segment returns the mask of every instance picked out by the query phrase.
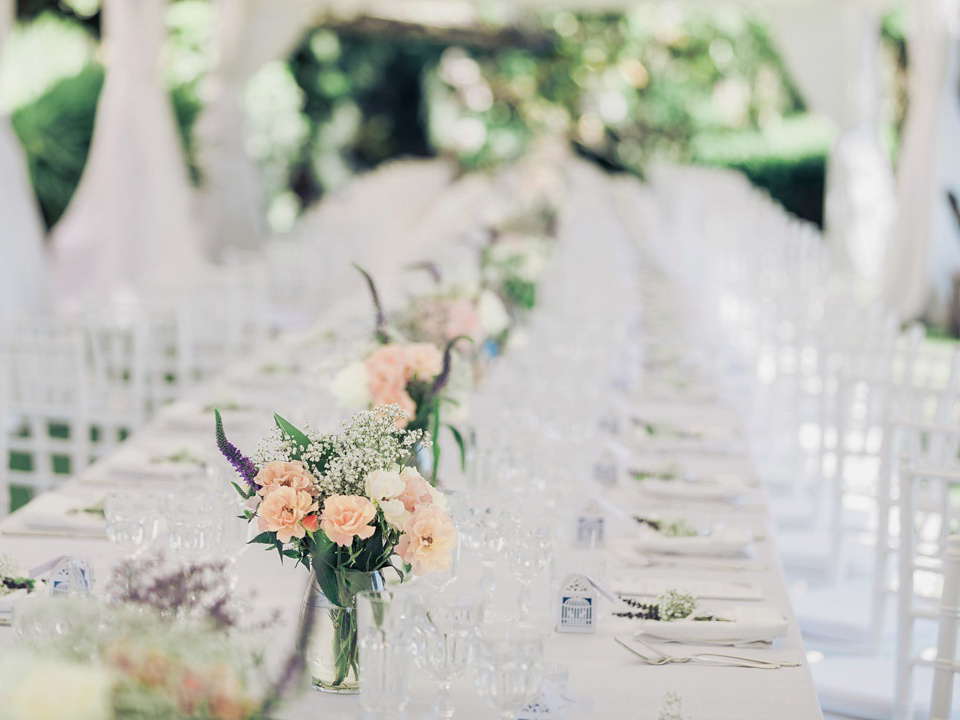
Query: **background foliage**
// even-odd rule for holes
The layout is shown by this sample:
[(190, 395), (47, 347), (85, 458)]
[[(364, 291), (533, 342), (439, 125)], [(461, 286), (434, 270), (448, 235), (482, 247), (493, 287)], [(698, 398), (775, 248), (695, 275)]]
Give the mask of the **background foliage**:
[[(285, 62), (268, 64), (249, 87), (250, 149), (263, 166), (275, 227), (289, 226), (302, 209), (355, 173), (394, 157), (452, 154), (468, 168), (488, 166), (520, 154), (534, 136), (546, 132), (565, 134), (581, 153), (610, 168), (641, 174), (650, 159), (661, 158), (738, 168), (799, 216), (820, 222), (826, 156), (833, 139), (829, 129), (808, 114), (760, 20), (742, 10), (645, 4), (625, 15), (545, 13), (506, 38), (493, 31), (476, 43), (373, 34), (351, 27), (314, 29)], [(82, 67), (51, 69), (46, 84), (29, 77), (32, 92), (13, 93), (13, 125), (26, 148), (33, 182), (48, 225), (58, 220), (75, 187), (86, 158), (103, 72), (96, 59), (99, 24), (99, 0), (18, 0), (21, 27), (9, 62), (44, 62), (29, 34), (60, 32), (73, 39)], [(192, 159), (191, 126), (202, 104), (203, 80), (211, 65), (210, 8), (206, 0), (179, 0), (170, 7), (169, 84), (187, 155)], [(883, 24), (896, 106), (890, 133), (892, 147), (902, 118), (904, 48), (901, 13), (892, 13)]]

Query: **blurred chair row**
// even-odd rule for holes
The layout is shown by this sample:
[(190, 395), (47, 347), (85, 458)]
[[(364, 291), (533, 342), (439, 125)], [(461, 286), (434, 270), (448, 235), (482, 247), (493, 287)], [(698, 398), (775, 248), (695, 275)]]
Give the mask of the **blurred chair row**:
[(7, 513), (11, 485), (33, 494), (49, 489), (115, 448), (126, 436), (140, 427), (160, 408), (256, 347), (267, 332), (263, 283), (255, 282), (251, 273), (234, 267), (196, 284), (195, 290), (178, 297), (156, 297), (144, 302), (92, 306), (76, 317), (26, 317), (0, 341), (0, 462), (0, 515)]
[[(809, 647), (822, 646), (825, 658), (812, 666), (824, 710), (864, 718), (960, 717), (960, 708), (950, 715), (953, 680), (946, 682), (942, 673), (956, 671), (956, 598), (943, 591), (945, 561), (957, 563), (960, 493), (960, 355), (956, 344), (929, 340), (920, 324), (905, 328), (876, 302), (864, 298), (855, 279), (836, 267), (818, 230), (791, 217), (737, 174), (706, 169), (662, 168), (651, 171), (651, 184), (660, 212), (657, 230), (644, 239), (698, 309), (713, 374), (742, 415), (759, 479), (763, 482), (778, 522), (777, 544), (788, 575), (795, 579), (794, 606)], [(940, 623), (948, 637), (936, 648), (936, 603), (942, 594), (947, 621)], [(940, 679), (933, 705), (927, 700), (934, 666)], [(628, 211), (641, 200), (622, 193), (621, 204)]]

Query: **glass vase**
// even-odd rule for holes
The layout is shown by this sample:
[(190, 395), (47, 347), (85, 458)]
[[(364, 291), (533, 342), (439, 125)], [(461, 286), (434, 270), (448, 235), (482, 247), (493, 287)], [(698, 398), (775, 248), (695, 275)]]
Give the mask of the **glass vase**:
[(320, 586), (314, 573), (312, 577), (312, 587), (308, 585), (301, 609), (298, 646), (315, 689), (334, 694), (358, 694), (360, 689), (358, 677), (358, 644), (356, 594), (362, 590), (381, 591), (386, 587), (381, 569), (367, 573), (350, 570), (351, 578), (349, 583), (339, 582), (339, 598), (327, 598)]

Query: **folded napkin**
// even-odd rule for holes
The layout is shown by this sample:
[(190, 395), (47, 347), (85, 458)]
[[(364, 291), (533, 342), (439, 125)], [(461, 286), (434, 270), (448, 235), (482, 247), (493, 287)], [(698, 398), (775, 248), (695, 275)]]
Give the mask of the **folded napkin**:
[[(692, 579), (685, 578), (682, 582), (683, 590), (699, 599), (715, 599), (748, 601), (763, 600), (763, 589), (756, 581), (723, 581)], [(658, 597), (678, 585), (677, 577), (656, 577), (644, 572), (643, 576), (625, 575), (615, 576), (610, 582), (619, 595), (652, 598)]]
[(652, 496), (673, 499), (684, 499), (710, 501), (734, 501), (755, 490), (742, 477), (731, 475), (720, 475), (711, 477), (666, 480), (655, 478), (641, 479), (639, 487), (643, 493)]
[(201, 471), (208, 455), (204, 450), (196, 446), (181, 442), (177, 443), (133, 446), (123, 446), (111, 457), (107, 459), (104, 465), (110, 475), (150, 479), (180, 479)]
[(757, 643), (772, 643), (775, 638), (785, 636), (789, 624), (780, 610), (772, 607), (761, 606), (759, 607), (737, 607), (731, 610), (717, 613), (717, 617), (724, 620), (698, 621), (685, 619), (669, 621), (643, 620), (636, 635), (667, 641), (695, 644), (742, 645)]
[(717, 530), (706, 536), (678, 537), (666, 536), (650, 528), (640, 528), (634, 546), (637, 551), (643, 553), (658, 553), (665, 554), (724, 557), (744, 554), (750, 547), (754, 537), (749, 529), (733, 527), (726, 527)]
[(56, 492), (48, 492), (38, 496), (6, 520), (2, 526), (3, 534), (48, 535), (59, 535), (75, 537), (106, 538), (105, 520), (101, 514), (82, 511), (92, 505), (92, 501), (63, 495)]

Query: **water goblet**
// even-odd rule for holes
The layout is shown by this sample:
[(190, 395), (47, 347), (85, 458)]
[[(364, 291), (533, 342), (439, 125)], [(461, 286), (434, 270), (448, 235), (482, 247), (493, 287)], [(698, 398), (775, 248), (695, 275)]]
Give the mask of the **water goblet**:
[(174, 552), (188, 557), (197, 558), (211, 553), (220, 545), (223, 531), (223, 501), (216, 493), (207, 492), (169, 493), (164, 503), (164, 513), (167, 524), (169, 545)]
[(115, 492), (107, 495), (104, 500), (104, 516), (108, 538), (117, 545), (130, 557), (137, 557), (156, 539), (159, 527), (159, 514), (155, 497), (145, 493), (125, 492)]
[(531, 701), (537, 694), (543, 676), (544, 636), (542, 632), (530, 626), (513, 623), (495, 623), (482, 627), (476, 653), (474, 678), (476, 687), (486, 702), (500, 712), (501, 720), (511, 720), (515, 712)]
[(531, 594), (530, 589), (533, 578), (547, 568), (552, 553), (555, 531), (552, 515), (546, 512), (535, 513), (517, 514), (509, 525), (507, 548), (507, 555), (511, 569), (522, 585), (518, 598), (519, 613), (521, 622), (526, 622), (530, 617)]
[(443, 719), (453, 717), (454, 709), (450, 696), (450, 687), (453, 681), (465, 673), (473, 659), (477, 637), (477, 630), (483, 620), (484, 605), (479, 597), (463, 594), (439, 593), (418, 596), (416, 603), (415, 642), (417, 663), (424, 673), (438, 684), (438, 693), (433, 709), (434, 716)]
[(413, 636), (413, 598), (410, 593), (394, 590), (373, 590), (359, 593), (356, 598), (358, 637), (359, 676), (362, 687), (360, 702), (363, 720), (402, 718), (409, 700), (409, 658)]

